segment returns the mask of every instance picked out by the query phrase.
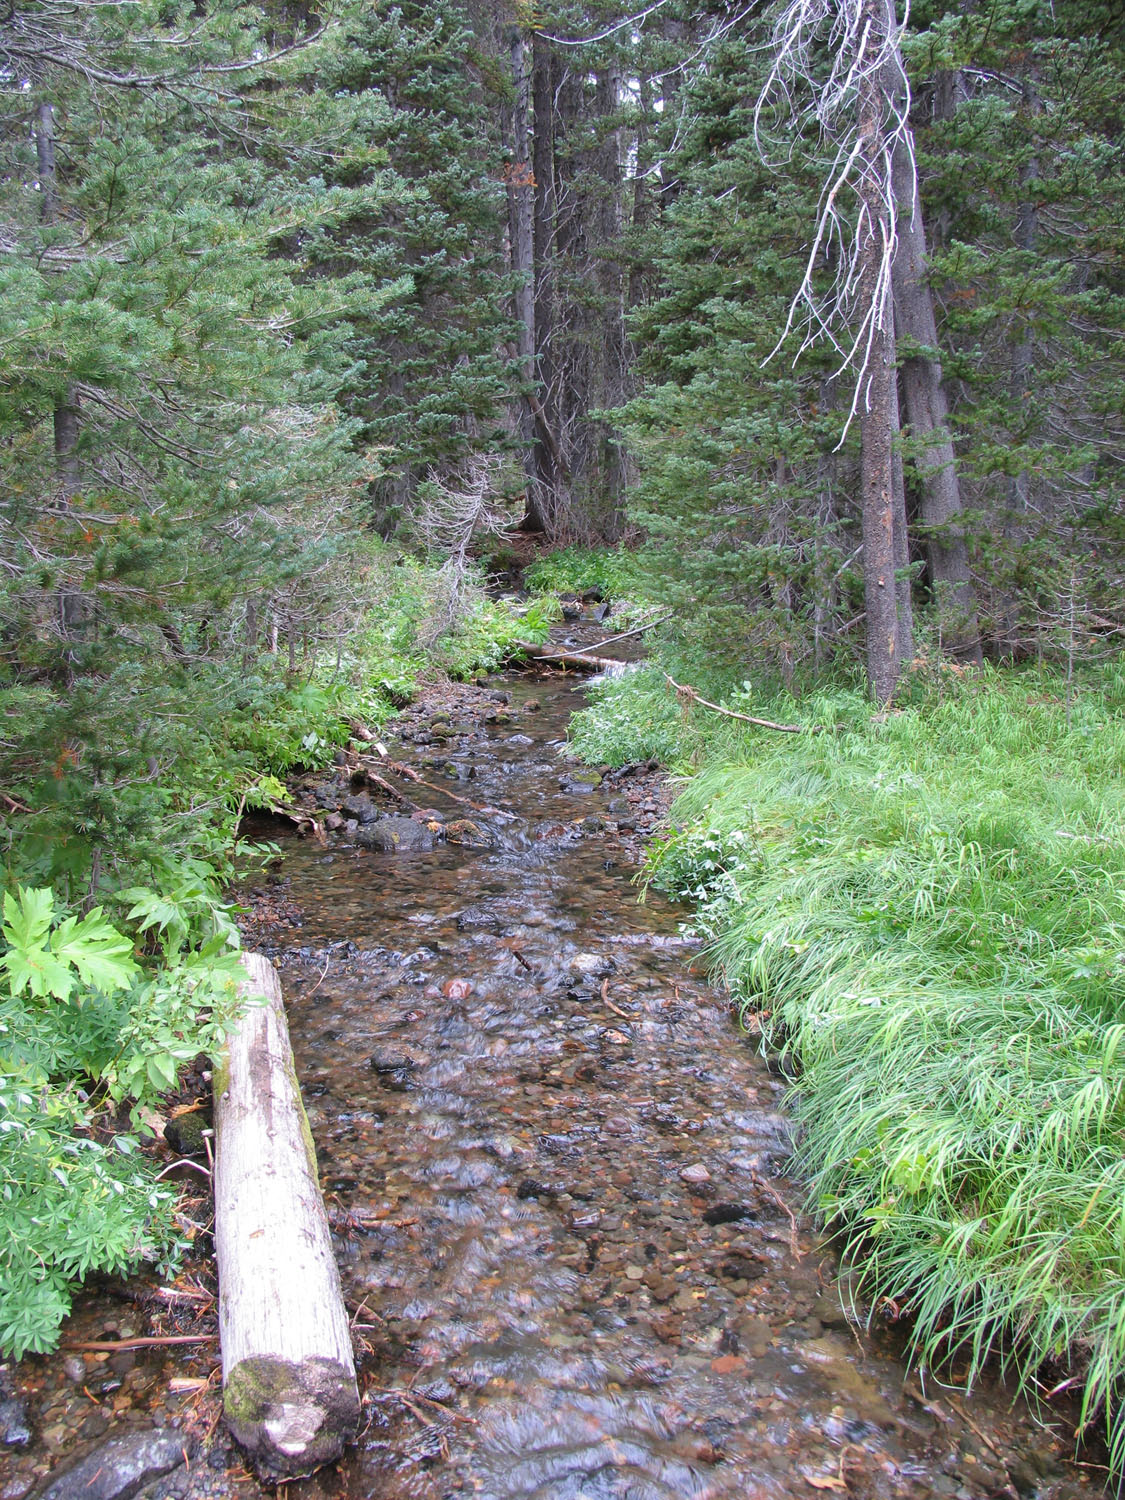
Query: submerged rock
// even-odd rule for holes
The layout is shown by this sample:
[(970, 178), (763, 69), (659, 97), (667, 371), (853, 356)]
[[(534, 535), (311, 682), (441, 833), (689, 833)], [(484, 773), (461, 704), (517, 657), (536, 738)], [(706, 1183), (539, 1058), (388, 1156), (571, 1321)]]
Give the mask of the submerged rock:
[(25, 1404), (20, 1398), (0, 1399), (0, 1444), (9, 1447), (23, 1448), (30, 1442), (31, 1436)]
[(360, 827), (356, 834), (356, 843), (362, 847), (386, 853), (416, 852), (428, 852), (434, 848), (434, 836), (426, 826), (407, 817), (393, 816), (381, 819), (376, 823)]

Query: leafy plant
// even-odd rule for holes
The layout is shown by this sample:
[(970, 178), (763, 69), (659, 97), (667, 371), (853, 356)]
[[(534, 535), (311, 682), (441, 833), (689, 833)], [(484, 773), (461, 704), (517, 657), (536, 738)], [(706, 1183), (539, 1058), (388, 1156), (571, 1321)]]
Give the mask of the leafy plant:
[[(159, 1184), (134, 1135), (120, 1127), (115, 1106), (153, 1104), (174, 1085), (181, 1065), (221, 1044), (237, 1000), (236, 934), (205, 883), (197, 880), (172, 893), (132, 890), (132, 917), (160, 939), (161, 965), (148, 975), (135, 960), (132, 941), (96, 908), (81, 917), (60, 912), (50, 888), (20, 888), (5, 893), (0, 995), (0, 1348), (14, 1357), (52, 1347), (74, 1285), (92, 1271), (125, 1271), (142, 1257), (164, 1263), (177, 1252), (173, 1191)], [(182, 951), (185, 941), (201, 932), (201, 910), (213, 932), (196, 950)]]

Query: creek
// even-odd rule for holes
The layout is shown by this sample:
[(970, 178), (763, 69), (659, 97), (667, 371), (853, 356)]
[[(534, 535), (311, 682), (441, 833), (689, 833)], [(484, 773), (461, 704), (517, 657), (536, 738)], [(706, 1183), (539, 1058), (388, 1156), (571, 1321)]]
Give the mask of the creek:
[[(735, 1024), (725, 997), (706, 982), (681, 931), (687, 913), (653, 894), (639, 905), (624, 837), (654, 812), (647, 787), (592, 786), (561, 756), (569, 715), (582, 703), (571, 679), (503, 681), (508, 703), (495, 715), (406, 715), (402, 748), (426, 778), (502, 815), (468, 813), (492, 847), (439, 844), (430, 852), (390, 854), (294, 843), (286, 861), (287, 897), (302, 915), (300, 933), (273, 950), (289, 994), (291, 1030), (349, 1295), (369, 1351), (371, 1422), (355, 1456), (315, 1487), (329, 1494), (436, 1499), (463, 1492), (500, 1500), (699, 1500), (806, 1495), (815, 1489), (870, 1496), (1074, 1493), (1049, 1435), (1003, 1410), (1001, 1393), (972, 1398), (972, 1417), (959, 1415), (957, 1398), (908, 1377), (888, 1345), (868, 1340), (846, 1313), (829, 1258), (800, 1216), (800, 1189), (784, 1175), (791, 1143), (782, 1083)], [(410, 786), (441, 810), (439, 794)]]
[[(347, 1298), (354, 1313), (368, 1423), (357, 1448), (338, 1466), (288, 1489), (292, 1500), (441, 1500), (464, 1493), (492, 1500), (769, 1500), (821, 1492), (867, 1497), (1069, 1497), (1092, 1492), (1085, 1475), (1065, 1461), (1070, 1439), (1038, 1424), (999, 1387), (964, 1398), (904, 1370), (892, 1333), (869, 1337), (801, 1208), (801, 1188), (785, 1174), (792, 1140), (781, 1080), (734, 1021), (726, 997), (707, 982), (683, 925), (688, 914), (654, 894), (638, 904), (634, 834), (656, 818), (651, 778), (592, 778), (562, 756), (569, 715), (582, 703), (572, 678), (510, 677), (404, 713), (393, 751), (431, 784), (401, 784), (463, 840), (397, 854), (358, 846), (366, 824), (345, 824), (329, 847), (283, 835), (284, 872), (258, 891), (260, 926), (251, 940), (278, 964)], [(230, 1484), (222, 1450), (156, 1494), (254, 1496), (253, 1481)], [(306, 779), (306, 800), (325, 806), (354, 794), (348, 771)], [(167, 1362), (149, 1385), (169, 1389)]]

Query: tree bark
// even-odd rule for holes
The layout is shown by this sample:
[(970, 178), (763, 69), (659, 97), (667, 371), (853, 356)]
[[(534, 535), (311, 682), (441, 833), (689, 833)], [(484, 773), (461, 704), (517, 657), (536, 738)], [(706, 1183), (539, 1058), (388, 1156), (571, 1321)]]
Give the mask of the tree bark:
[[(865, 70), (861, 75), (859, 99), (861, 242), (860, 292), (862, 305), (872, 319), (871, 336), (861, 382), (861, 501), (868, 685), (877, 702), (888, 702), (893, 695), (903, 662), (912, 655), (912, 621), (908, 588), (901, 588), (895, 572), (906, 559), (906, 515), (900, 480), (896, 483), (896, 446), (899, 436), (895, 337), (890, 289), (883, 273), (891, 248), (887, 204), (892, 169), (884, 119), (889, 103), (884, 80)], [(889, 35), (895, 20), (886, 0), (861, 0), (862, 17), (877, 48)]]
[(897, 142), (893, 155), (894, 190), (897, 209), (897, 242), (892, 271), (893, 277), (896, 339), (910, 342), (911, 350), (900, 364), (906, 420), (911, 434), (922, 446), (913, 461), (920, 488), (920, 515), (930, 581), (935, 598), (943, 645), (956, 655), (980, 662), (981, 649), (976, 600), (971, 578), (955, 452), (948, 424), (948, 406), (937, 348), (937, 329), (931, 290), (927, 281), (927, 248), (911, 140), (908, 135)]
[[(58, 501), (65, 505), (80, 492), (81, 480), (78, 446), (80, 431), (79, 399), (73, 383), (68, 383), (61, 399), (56, 402), (53, 413), (53, 447)], [(56, 224), (59, 214), (59, 207), (54, 109), (50, 102), (41, 102), (36, 110), (35, 137), (38, 178), (42, 197), (40, 214), (43, 224)], [(63, 588), (57, 595), (58, 624), (64, 637), (80, 634), (90, 620), (93, 612), (91, 600), (82, 592)]]
[(533, 533), (546, 530), (534, 453), (536, 433), (542, 423), (542, 409), (533, 388), (538, 379), (535, 330), (535, 262), (533, 232), (533, 207), (535, 184), (532, 161), (531, 92), (532, 67), (528, 45), (521, 31), (515, 30), (510, 41), (513, 94), (511, 157), (507, 171), (510, 259), (517, 281), (514, 298), (518, 362), (527, 391), (520, 431), (528, 446), (526, 465), (528, 484), (526, 507), (522, 528)]
[(349, 1326), (318, 1181), (314, 1149), (295, 1074), (279, 980), (271, 963), (259, 954), (244, 953), (245, 995), (266, 995), (265, 1004), (247, 1003), (214, 1078), (216, 1141), (215, 1185), (216, 1243), (220, 1285), (219, 1312), (225, 1420), (262, 1475), (275, 1479), (295, 1478), (337, 1458), (357, 1430), (360, 1412)]

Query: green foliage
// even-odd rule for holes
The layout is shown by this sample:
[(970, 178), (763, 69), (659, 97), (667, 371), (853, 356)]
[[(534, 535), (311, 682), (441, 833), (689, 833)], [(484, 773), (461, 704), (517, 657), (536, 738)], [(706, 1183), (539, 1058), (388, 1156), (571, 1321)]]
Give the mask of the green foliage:
[[(181, 1065), (220, 1044), (237, 1000), (236, 934), (203, 882), (173, 892), (129, 891), (140, 933), (155, 932), (161, 937), (162, 963), (152, 974), (142, 971), (133, 957), (133, 943), (96, 908), (81, 918), (60, 914), (50, 888), (5, 891), (0, 995), (0, 1349), (14, 1358), (53, 1347), (74, 1286), (92, 1272), (124, 1272), (143, 1258), (163, 1263), (177, 1253), (173, 1191), (159, 1185), (152, 1165), (137, 1153), (137, 1138), (118, 1127), (115, 1108), (127, 1099), (138, 1109), (174, 1087)], [(200, 907), (207, 907), (213, 934), (194, 951), (181, 952), (183, 940), (197, 933)]]
[(634, 553), (623, 548), (591, 548), (568, 547), (550, 552), (538, 558), (525, 570), (524, 585), (534, 593), (574, 594), (596, 586), (612, 601), (651, 599), (654, 579)]
[[(954, 1356), (973, 1381), (991, 1355), (1029, 1377), (1045, 1360), (1070, 1358), (1086, 1369), (1085, 1417), (1108, 1411), (1115, 1463), (1125, 1460), (1125, 1426), (1113, 1397), (1125, 1356), (1125, 1248), (1118, 1209), (1125, 1186), (1125, 793), (1125, 666), (1089, 678), (1078, 692), (1051, 672), (915, 682), (916, 704), (891, 715), (875, 714), (857, 692), (821, 706), (837, 730), (797, 738), (747, 731), (737, 752), (711, 756), (673, 809), (680, 828), (652, 858), (653, 879), (699, 904), (698, 925), (743, 1011), (798, 1075), (792, 1098), (801, 1127), (798, 1163), (810, 1177), (813, 1204), (839, 1234), (869, 1296), (890, 1299), (910, 1314), (914, 1354), (928, 1365)], [(795, 706), (777, 701), (757, 711), (792, 718)]]
[(671, 767), (683, 766), (700, 744), (699, 736), (681, 712), (673, 692), (666, 685), (662, 671), (656, 668), (644, 668), (600, 682), (589, 689), (594, 703), (573, 716), (570, 723), (570, 744), (575, 753), (588, 763), (618, 766), (652, 757)]
[(125, 1273), (143, 1259), (163, 1265), (177, 1252), (177, 1238), (173, 1215), (176, 1191), (155, 1182), (151, 1168), (136, 1153), (136, 1141), (126, 1134), (91, 1136), (91, 1112), (73, 1087), (55, 1089), (28, 1080), (5, 1065), (0, 1071), (0, 1348), (11, 1358), (54, 1348), (60, 1323), (70, 1310), (73, 1286), (93, 1271)]
[[(369, 145), (395, 175), (396, 190), (386, 203), (358, 199), (350, 216), (310, 247), (310, 261), (332, 277), (350, 269), (389, 283), (401, 277), (395, 297), (355, 318), (350, 350), (358, 362), (341, 400), (362, 421), (365, 440), (385, 455), (373, 484), (379, 528), (388, 536), (409, 519), (418, 482), (456, 472), (471, 454), (506, 449), (512, 442), (504, 407), (518, 391), (518, 369), (505, 347), (515, 339), (508, 308), (512, 283), (501, 253), (500, 227), (505, 213), (495, 93), (489, 85), (466, 9), (457, 0), (377, 2), (346, 13), (321, 74), (323, 86), (344, 100), (378, 100), (368, 134)], [(349, 180), (348, 164), (329, 170), (330, 180)]]
[(131, 942), (108, 923), (96, 907), (80, 920), (72, 915), (53, 927), (54, 897), (50, 889), (23, 890), (15, 895), (5, 891), (3, 935), (8, 947), (1, 961), (12, 997), (19, 997), (26, 989), (29, 1000), (50, 998), (68, 1002), (79, 984), (111, 993), (127, 986), (135, 973)]

